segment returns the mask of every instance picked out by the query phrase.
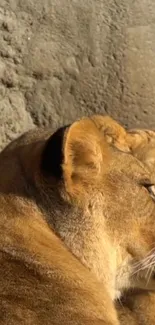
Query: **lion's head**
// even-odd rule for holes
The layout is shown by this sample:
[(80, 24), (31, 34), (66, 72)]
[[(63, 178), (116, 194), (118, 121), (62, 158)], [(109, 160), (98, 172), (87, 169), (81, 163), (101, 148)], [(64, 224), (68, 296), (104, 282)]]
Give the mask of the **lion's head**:
[[(151, 188), (155, 181), (146, 165), (130, 153), (130, 149), (133, 137), (129, 135), (116, 123), (106, 118), (93, 116), (79, 120), (69, 126), (60, 129), (52, 134), (51, 130), (35, 130), (27, 133), (8, 146), (0, 155), (0, 172), (1, 176), (0, 187), (0, 192), (11, 196), (10, 206), (15, 198), (18, 198), (18, 207), (24, 204), (25, 212), (28, 201), (41, 213), (42, 217), (62, 240), (71, 252), (105, 284), (111, 298), (116, 299), (123, 290), (131, 287), (155, 289), (154, 256), (155, 248), (155, 203)], [(114, 123), (114, 133), (124, 132), (121, 141), (128, 137), (129, 148), (116, 137), (108, 133)], [(110, 138), (114, 138), (114, 144)]]

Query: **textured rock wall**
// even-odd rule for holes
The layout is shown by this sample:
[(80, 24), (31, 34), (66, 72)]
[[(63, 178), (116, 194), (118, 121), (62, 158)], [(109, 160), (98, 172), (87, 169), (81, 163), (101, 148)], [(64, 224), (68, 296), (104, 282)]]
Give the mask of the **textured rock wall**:
[(155, 121), (155, 0), (34, 0), (0, 0), (0, 148), (22, 132), (36, 125), (46, 125), (51, 124), (53, 128), (69, 122), (82, 115), (93, 113), (107, 113), (129, 126), (147, 126), (154, 127)]

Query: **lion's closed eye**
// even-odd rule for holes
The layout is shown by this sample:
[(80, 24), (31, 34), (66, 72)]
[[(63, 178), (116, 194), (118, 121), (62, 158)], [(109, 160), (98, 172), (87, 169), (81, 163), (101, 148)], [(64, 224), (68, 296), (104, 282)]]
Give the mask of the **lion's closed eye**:
[(146, 184), (148, 185), (144, 185), (144, 186), (147, 190), (152, 198), (155, 200), (155, 185), (153, 184)]

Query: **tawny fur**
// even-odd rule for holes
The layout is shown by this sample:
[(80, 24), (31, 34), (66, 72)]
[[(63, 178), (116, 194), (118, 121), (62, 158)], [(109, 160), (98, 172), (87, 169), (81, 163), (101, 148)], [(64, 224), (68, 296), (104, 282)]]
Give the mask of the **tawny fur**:
[[(152, 183), (155, 184), (155, 131), (146, 129), (136, 129), (130, 130), (125, 129), (115, 121), (109, 117), (95, 116), (95, 120), (97, 120), (100, 129), (106, 136), (107, 141), (112, 144), (116, 147), (123, 151), (129, 152), (146, 165), (151, 173)], [(155, 295), (153, 292), (144, 290), (132, 290), (123, 295), (121, 300), (116, 301), (116, 306), (120, 321), (121, 325), (127, 325), (125, 324), (136, 325), (155, 325)]]
[[(114, 137), (117, 130), (119, 136), (119, 126), (114, 122), (114, 129), (111, 134), (107, 128), (112, 120), (102, 117), (102, 124), (106, 123), (106, 128), (100, 128), (100, 117), (95, 116), (75, 122), (64, 130), (61, 148), (57, 148), (48, 155), (51, 165), (48, 164), (48, 173), (45, 167), (41, 168), (45, 153), (45, 149), (48, 143), (60, 135), (52, 135), (51, 130), (37, 130), (29, 132), (8, 146), (0, 155), (0, 212), (1, 216), (0, 251), (1, 264), (0, 271), (0, 324), (50, 324), (54, 325), (63, 324), (90, 324), (118, 325), (118, 321), (114, 304), (115, 299), (131, 288), (155, 289), (154, 275), (147, 281), (146, 275), (147, 269), (141, 271), (138, 278), (135, 272), (135, 265), (143, 263), (144, 259), (149, 255), (155, 242), (155, 205), (145, 186), (146, 181), (152, 183), (152, 176), (146, 165), (132, 155), (126, 145), (126, 132), (122, 129), (124, 140), (120, 145), (121, 137)], [(52, 169), (53, 163), (56, 158), (56, 150), (61, 149), (63, 153), (60, 169), (55, 166), (55, 175)]]

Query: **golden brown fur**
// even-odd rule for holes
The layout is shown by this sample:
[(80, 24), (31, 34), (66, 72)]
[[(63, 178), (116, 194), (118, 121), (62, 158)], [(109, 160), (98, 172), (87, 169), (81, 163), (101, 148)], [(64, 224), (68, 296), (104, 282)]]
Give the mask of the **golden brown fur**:
[[(104, 133), (108, 142), (113, 144), (116, 147), (123, 151), (129, 152), (146, 165), (149, 169), (151, 173), (153, 179), (155, 179), (155, 133), (153, 130), (141, 129), (129, 130), (125, 129), (115, 121), (108, 117), (98, 116), (94, 117), (98, 124), (99, 129)], [(155, 325), (155, 293), (144, 290), (131, 290), (131, 292), (126, 292), (126, 294), (122, 297), (121, 302), (119, 299), (116, 303), (116, 306), (120, 320), (121, 324), (124, 325), (128, 324), (133, 325)], [(148, 276), (150, 275), (148, 272)]]
[[(119, 306), (119, 311), (122, 325), (126, 325), (129, 321), (128, 317), (130, 316), (130, 325), (155, 325), (155, 295), (153, 292), (137, 291), (126, 296), (122, 306), (123, 308)], [(130, 139), (130, 150), (134, 156), (144, 163), (149, 169), (153, 178), (155, 178), (155, 132), (152, 130), (143, 130), (137, 129), (135, 130), (128, 130), (127, 132)]]
[[(113, 136), (117, 130), (116, 122), (111, 136), (104, 127), (100, 128), (100, 117), (95, 116), (75, 122), (69, 127), (61, 129), (52, 135), (51, 130), (38, 130), (29, 132), (8, 146), (0, 155), (0, 224), (1, 228), (0, 239), (0, 256), (1, 260), (0, 275), (0, 324), (49, 324), (56, 325), (61, 324), (118, 325), (114, 300), (130, 288), (155, 288), (154, 272), (147, 283), (147, 267), (138, 272), (138, 267), (143, 265), (144, 259), (149, 256), (155, 241), (155, 205), (146, 187), (148, 183), (152, 184), (153, 180), (148, 168), (131, 154), (126, 145), (126, 133), (122, 131), (125, 137), (120, 146), (121, 137)], [(109, 118), (105, 117), (102, 124), (109, 124)]]

